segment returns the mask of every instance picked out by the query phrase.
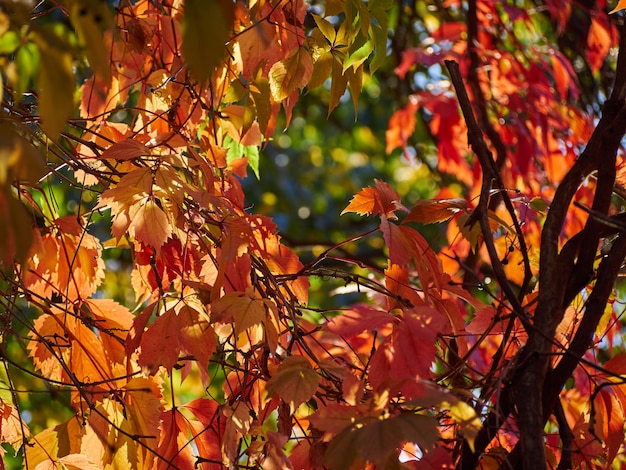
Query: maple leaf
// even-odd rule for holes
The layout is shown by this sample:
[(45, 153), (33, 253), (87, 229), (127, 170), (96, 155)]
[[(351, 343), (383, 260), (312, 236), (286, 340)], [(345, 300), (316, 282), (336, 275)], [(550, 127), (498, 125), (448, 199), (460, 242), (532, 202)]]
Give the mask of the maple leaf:
[(320, 381), (320, 376), (313, 369), (307, 359), (301, 356), (290, 356), (280, 363), (277, 370), (268, 382), (266, 386), (266, 391), (268, 396), (278, 395), (283, 401), (289, 404), (292, 414), (298, 406), (310, 399), (317, 389)]
[(400, 197), (395, 190), (393, 190), (389, 184), (375, 178), (375, 188), (369, 187), (363, 189), (354, 196), (347, 207), (341, 213), (341, 215), (350, 212), (354, 212), (360, 215), (379, 215), (391, 218), (396, 219), (395, 211), (403, 208), (400, 201)]

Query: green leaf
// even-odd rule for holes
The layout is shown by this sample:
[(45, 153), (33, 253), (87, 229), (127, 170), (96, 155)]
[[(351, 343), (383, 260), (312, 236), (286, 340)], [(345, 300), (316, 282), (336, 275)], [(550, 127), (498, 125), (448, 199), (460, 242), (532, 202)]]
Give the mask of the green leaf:
[(229, 0), (186, 0), (184, 5), (183, 32), (183, 42), (182, 47), (185, 60), (192, 74), (202, 83), (208, 81), (225, 56), (226, 52), (225, 44), (229, 39), (233, 27), (235, 3)]
[(39, 69), (40, 57), (39, 51), (36, 45), (32, 42), (28, 42), (20, 47), (16, 52), (15, 61), (17, 69), (17, 82), (15, 85), (15, 98), (17, 101), (21, 101), (23, 95), (31, 86), (37, 75)]
[(268, 396), (278, 395), (283, 401), (289, 404), (292, 412), (301, 404), (309, 400), (316, 391), (320, 381), (320, 376), (312, 368), (308, 360), (301, 356), (289, 356), (279, 366), (276, 372), (266, 385), (266, 389)]
[(359, 47), (348, 55), (345, 60), (343, 66), (343, 73), (351, 67), (356, 71), (365, 61), (369, 57), (371, 53), (374, 49), (374, 44), (371, 40), (367, 40), (363, 45)]
[(363, 82), (363, 65), (355, 70), (353, 69), (348, 69), (346, 73), (348, 80), (348, 84), (353, 103), (355, 114), (355, 119), (356, 121), (358, 110), (358, 99), (361, 93)]
[(259, 168), (259, 148), (256, 146), (245, 146), (231, 138), (230, 136), (226, 136), (224, 142), (224, 146), (227, 150), (227, 162), (230, 163), (237, 158), (248, 157), (248, 164), (253, 171), (258, 180), (260, 179)]
[(19, 47), (20, 43), (20, 36), (14, 31), (8, 31), (0, 37), (0, 54), (11, 54)]

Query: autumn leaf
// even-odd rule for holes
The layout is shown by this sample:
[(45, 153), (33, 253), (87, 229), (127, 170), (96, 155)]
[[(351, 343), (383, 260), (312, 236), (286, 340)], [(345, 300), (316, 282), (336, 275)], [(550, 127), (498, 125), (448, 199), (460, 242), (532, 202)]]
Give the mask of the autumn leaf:
[(622, 10), (626, 9), (626, 0), (619, 0), (618, 3), (614, 9), (609, 12), (609, 14), (612, 14)]
[(147, 156), (151, 155), (151, 151), (142, 143), (134, 139), (127, 139), (115, 143), (104, 151), (100, 157), (104, 159), (113, 159), (121, 161), (134, 159), (143, 156)]
[(165, 212), (159, 205), (155, 199), (150, 198), (142, 203), (131, 206), (129, 213), (132, 228), (136, 239), (157, 249), (161, 248), (162, 246), (172, 234), (172, 228)]
[(256, 295), (254, 291), (250, 289), (244, 293), (240, 292), (230, 292), (211, 304), (211, 320), (214, 322), (222, 322), (233, 321), (236, 335), (254, 325), (260, 324), (264, 322), (266, 311), (266, 306), (264, 300)]
[(474, 451), (474, 444), (477, 436), (482, 427), (482, 424), (474, 409), (464, 401), (460, 400), (454, 400), (453, 403), (444, 402), (440, 405), (440, 409), (449, 409), (450, 415), (459, 426), (463, 436), (472, 451)]
[(51, 139), (56, 139), (65, 126), (66, 121), (70, 116), (74, 108), (74, 76), (72, 66), (72, 57), (68, 45), (39, 34), (35, 36), (37, 45), (39, 49), (41, 62), (38, 75), (38, 84), (41, 90), (39, 105), (39, 112), (41, 116), (42, 126)]
[(201, 0), (186, 0), (184, 4), (183, 23), (183, 40), (182, 49), (187, 64), (192, 73), (199, 81), (203, 83), (210, 79), (213, 73), (226, 53), (225, 45), (231, 35), (234, 18), (234, 3), (227, 0), (216, 0), (208, 2)]
[(389, 121), (388, 128), (386, 132), (386, 153), (390, 154), (394, 149), (399, 148), (405, 149), (408, 145), (408, 141), (415, 129), (416, 121), (416, 114), (418, 107), (418, 100), (416, 96), (411, 96), (407, 106), (395, 112)]
[(343, 311), (338, 315), (329, 320), (325, 326), (325, 328), (343, 337), (347, 338), (367, 330), (376, 330), (394, 321), (395, 317), (391, 314), (385, 311), (381, 311), (366, 304), (355, 304), (349, 309)]
[(363, 189), (353, 197), (349, 204), (341, 213), (341, 215), (350, 212), (354, 212), (360, 215), (380, 215), (389, 218), (396, 218), (395, 211), (402, 208), (399, 195), (391, 187), (388, 183), (375, 179), (375, 188), (369, 187)]
[(163, 408), (161, 391), (157, 382), (152, 379), (141, 377), (136, 377), (129, 380), (122, 388), (125, 393), (124, 399), (127, 406), (125, 407), (127, 418), (129, 424), (137, 435), (146, 436), (157, 436), (160, 419), (160, 414)]
[(170, 371), (178, 361), (180, 351), (180, 347), (178, 339), (178, 324), (175, 309), (168, 309), (160, 315), (148, 328), (142, 335), (140, 346), (139, 365), (148, 368), (153, 374), (161, 366)]
[(303, 48), (300, 48), (291, 55), (285, 59), (275, 63), (271, 68), (269, 72), (269, 84), (273, 98), (278, 102), (285, 100), (297, 90), (305, 87), (311, 77), (313, 70), (313, 62), (310, 53)]
[(331, 470), (351, 468), (352, 464), (358, 459), (373, 463), (379, 468), (385, 468), (385, 464), (390, 455), (398, 452), (403, 442), (413, 442), (419, 445), (422, 452), (428, 452), (438, 440), (437, 421), (434, 417), (406, 412), (387, 419), (375, 419), (361, 427), (353, 426), (343, 431), (332, 440), (325, 454), (325, 460)]
[(402, 222), (418, 222), (426, 224), (437, 223), (446, 221), (453, 217), (458, 213), (467, 209), (468, 203), (465, 199), (459, 198), (453, 198), (455, 199), (433, 200), (418, 201), (410, 212)]
[(195, 459), (190, 445), (187, 445), (188, 441), (187, 437), (188, 427), (185, 417), (175, 408), (162, 413), (158, 446), (157, 451), (161, 458), (158, 458), (155, 469), (160, 470), (175, 468), (179, 470), (193, 470)]
[(301, 356), (290, 356), (281, 362), (277, 370), (267, 384), (266, 389), (268, 397), (278, 395), (284, 402), (288, 403), (293, 413), (298, 406), (310, 399), (317, 389), (320, 381), (320, 376), (313, 369), (307, 359)]
[(108, 84), (111, 79), (111, 65), (107, 49), (104, 43), (103, 32), (113, 24), (109, 8), (96, 0), (77, 0), (71, 4), (70, 17), (78, 35), (79, 43), (84, 49), (92, 69)]

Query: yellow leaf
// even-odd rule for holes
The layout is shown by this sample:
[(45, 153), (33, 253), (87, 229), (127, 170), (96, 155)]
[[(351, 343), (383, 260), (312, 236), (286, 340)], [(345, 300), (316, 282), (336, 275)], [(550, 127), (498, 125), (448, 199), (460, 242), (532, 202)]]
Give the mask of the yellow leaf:
[(80, 46), (84, 48), (87, 58), (92, 69), (108, 84), (111, 78), (109, 54), (109, 49), (105, 47), (103, 40), (103, 30), (112, 24), (110, 12), (105, 2), (94, 0), (78, 0), (73, 5), (70, 12), (70, 16), (77, 33)]
[(40, 90), (39, 103), (39, 111), (43, 129), (50, 138), (56, 139), (64, 127), (74, 108), (73, 96), (75, 84), (75, 80), (72, 68), (72, 57), (68, 47), (38, 33), (36, 40), (40, 53), (40, 64), (38, 76), (38, 85)]
[(233, 25), (235, 3), (229, 0), (186, 0), (184, 5), (183, 34), (183, 52), (186, 63), (194, 76), (201, 82), (209, 80), (213, 73), (224, 57), (226, 52), (225, 44), (229, 40)]
[(281, 102), (290, 96), (297, 89), (301, 89), (305, 87), (311, 77), (313, 70), (313, 63), (310, 53), (302, 48), (299, 48), (291, 55), (285, 59), (275, 63), (271, 68), (269, 74), (269, 82), (272, 95), (277, 102)]
[(464, 401), (458, 400), (455, 404), (451, 405), (447, 402), (442, 403), (442, 408), (448, 408), (453, 419), (460, 427), (461, 432), (473, 453), (474, 449), (475, 438), (482, 427), (482, 424), (474, 409)]

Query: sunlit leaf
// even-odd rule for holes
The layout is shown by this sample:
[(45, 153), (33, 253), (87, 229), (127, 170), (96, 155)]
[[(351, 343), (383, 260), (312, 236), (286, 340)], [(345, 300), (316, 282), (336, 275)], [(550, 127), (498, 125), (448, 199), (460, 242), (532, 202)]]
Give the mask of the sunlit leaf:
[(350, 212), (354, 212), (360, 215), (379, 215), (387, 217), (395, 218), (394, 212), (402, 207), (400, 201), (400, 196), (393, 190), (389, 184), (380, 180), (375, 180), (375, 188), (369, 187), (363, 189), (353, 197), (348, 206), (342, 211), (341, 215)]
[(308, 82), (313, 72), (313, 62), (310, 53), (303, 48), (299, 48), (289, 57), (274, 64), (270, 70), (269, 75), (269, 83), (272, 95), (275, 100), (279, 102), (284, 100), (290, 96), (295, 90), (304, 88)]

